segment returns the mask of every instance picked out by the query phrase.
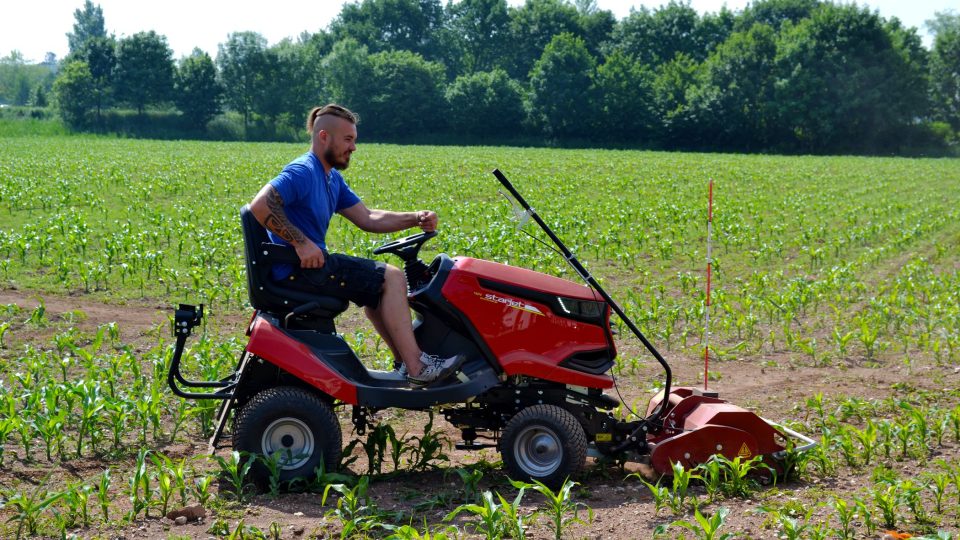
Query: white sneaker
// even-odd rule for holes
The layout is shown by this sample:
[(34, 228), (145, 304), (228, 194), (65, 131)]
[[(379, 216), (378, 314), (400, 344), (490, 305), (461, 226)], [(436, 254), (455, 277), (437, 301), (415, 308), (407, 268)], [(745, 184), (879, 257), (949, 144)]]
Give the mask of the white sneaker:
[(461, 354), (448, 358), (442, 359), (435, 355), (429, 355), (422, 352), (420, 360), (424, 365), (418, 376), (407, 375), (407, 380), (414, 385), (424, 386), (441, 380), (447, 377), (456, 371), (462, 364), (465, 360), (465, 356)]

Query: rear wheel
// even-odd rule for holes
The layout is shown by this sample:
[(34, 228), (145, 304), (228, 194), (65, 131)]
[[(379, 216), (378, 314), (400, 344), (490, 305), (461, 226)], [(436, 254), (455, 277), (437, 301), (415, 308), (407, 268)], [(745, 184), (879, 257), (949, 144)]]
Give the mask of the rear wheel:
[(500, 443), (500, 449), (504, 464), (513, 479), (525, 481), (537, 480), (554, 489), (559, 488), (568, 477), (575, 476), (582, 468), (585, 462), (587, 450), (586, 436), (582, 427), (571, 413), (558, 406), (540, 404), (523, 409), (506, 424)]
[(306, 480), (314, 478), (314, 470), (322, 463), (326, 471), (335, 471), (339, 465), (342, 445), (342, 437), (339, 423), (330, 406), (315, 394), (300, 388), (292, 387), (278, 387), (265, 390), (253, 397), (238, 413), (235, 419), (233, 449), (261, 456), (249, 471), (253, 479), (260, 487), (266, 484), (270, 476), (270, 470), (260, 460), (265, 456), (271, 456), (278, 452), (279, 480), (285, 482), (300, 478)]

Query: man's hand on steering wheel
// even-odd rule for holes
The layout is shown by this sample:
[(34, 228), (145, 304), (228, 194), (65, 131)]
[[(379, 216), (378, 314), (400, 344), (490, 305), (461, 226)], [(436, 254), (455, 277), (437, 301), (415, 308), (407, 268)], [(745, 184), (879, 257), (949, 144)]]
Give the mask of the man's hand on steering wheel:
[(436, 230), (438, 223), (438, 217), (435, 212), (428, 210), (422, 210), (415, 212), (417, 224), (424, 232), (432, 232)]

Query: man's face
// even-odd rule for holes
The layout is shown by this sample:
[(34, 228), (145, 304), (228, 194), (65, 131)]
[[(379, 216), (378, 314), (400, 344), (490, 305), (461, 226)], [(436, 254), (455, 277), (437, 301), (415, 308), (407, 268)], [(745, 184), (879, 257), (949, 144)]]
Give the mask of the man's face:
[(325, 145), (323, 152), (323, 158), (326, 163), (339, 170), (344, 170), (348, 168), (351, 154), (356, 150), (357, 129), (355, 125), (344, 119), (340, 118), (334, 118), (329, 129), (325, 130), (326, 134)]

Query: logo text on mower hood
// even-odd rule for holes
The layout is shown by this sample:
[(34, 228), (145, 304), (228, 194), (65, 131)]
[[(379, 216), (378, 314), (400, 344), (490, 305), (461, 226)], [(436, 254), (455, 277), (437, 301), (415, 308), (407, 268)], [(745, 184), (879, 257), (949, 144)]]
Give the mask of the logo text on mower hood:
[(500, 296), (492, 293), (485, 293), (475, 292), (479, 297), (485, 301), (502, 304), (512, 308), (517, 309), (539, 315), (544, 315), (543, 312), (536, 307), (519, 300)]

